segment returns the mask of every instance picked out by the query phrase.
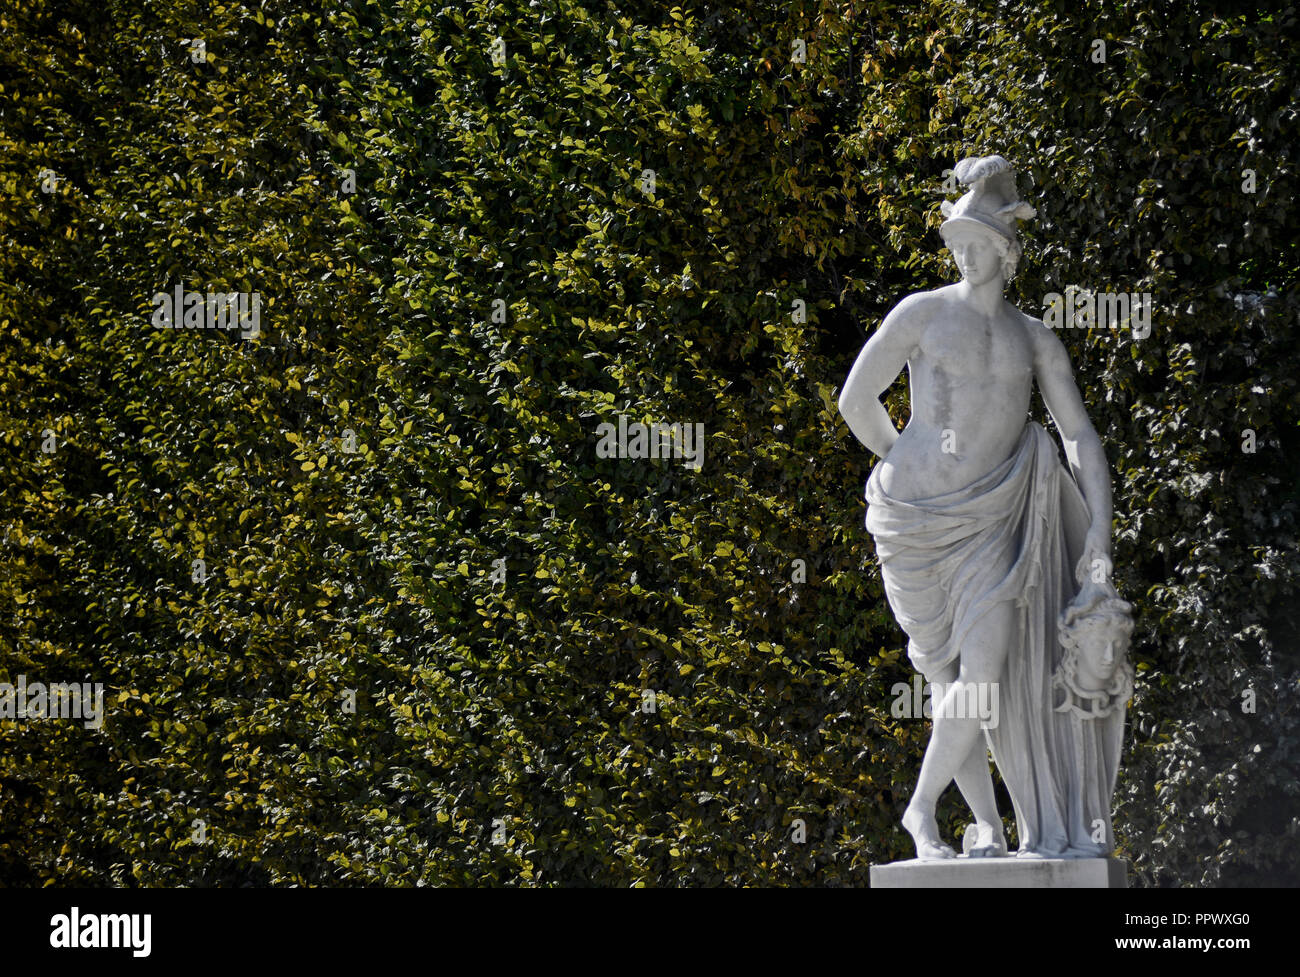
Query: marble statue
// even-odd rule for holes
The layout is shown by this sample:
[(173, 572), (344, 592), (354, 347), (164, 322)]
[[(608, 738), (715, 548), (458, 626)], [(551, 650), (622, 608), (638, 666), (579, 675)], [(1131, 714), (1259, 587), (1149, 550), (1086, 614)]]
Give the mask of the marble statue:
[[(1004, 300), (1003, 289), (1021, 255), (1017, 222), (1036, 215), (1018, 196), (1011, 164), (998, 155), (961, 160), (954, 174), (970, 190), (955, 203), (943, 202), (941, 233), (963, 280), (902, 299), (867, 342), (845, 382), (838, 406), (854, 436), (880, 458), (868, 479), (866, 527), (874, 538), (889, 606), (906, 634), (910, 661), (942, 694), (932, 704), (933, 726), (918, 782), (902, 820), (920, 859), (951, 859), (957, 853), (941, 839), (934, 812), (940, 795), (954, 780), (975, 817), (962, 844), (969, 858), (1008, 855), (988, 762), (988, 748), (1013, 800), (1021, 857), (1097, 859), (1113, 851), (1110, 810), (1133, 677), (1125, 654), (1132, 629), (1131, 606), (1120, 598), (1111, 580), (1111, 493), (1108, 461), (1076, 387), (1065, 348), (1051, 328)], [(912, 416), (899, 434), (879, 398), (907, 365)], [(1035, 384), (1060, 434), (1068, 470), (1046, 430), (1027, 417)], [(995, 722), (960, 706), (994, 683), (999, 707)]]

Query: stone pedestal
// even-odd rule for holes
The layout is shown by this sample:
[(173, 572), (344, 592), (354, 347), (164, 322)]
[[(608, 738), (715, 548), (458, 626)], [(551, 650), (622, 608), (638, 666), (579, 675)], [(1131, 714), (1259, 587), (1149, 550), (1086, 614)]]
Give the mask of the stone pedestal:
[(1067, 859), (1002, 857), (972, 859), (963, 855), (952, 859), (925, 860), (915, 859), (871, 866), (869, 876), (871, 888), (1127, 888), (1128, 863), (1124, 859), (1112, 858)]

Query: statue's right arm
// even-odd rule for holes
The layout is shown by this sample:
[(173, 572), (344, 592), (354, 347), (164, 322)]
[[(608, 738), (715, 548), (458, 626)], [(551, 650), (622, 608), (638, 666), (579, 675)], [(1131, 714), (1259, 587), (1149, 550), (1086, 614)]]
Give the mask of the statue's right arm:
[(919, 335), (920, 317), (917, 313), (919, 294), (905, 299), (888, 314), (879, 328), (865, 345), (849, 374), (838, 402), (840, 412), (854, 436), (876, 455), (883, 459), (900, 435), (879, 398), (900, 373), (915, 349)]

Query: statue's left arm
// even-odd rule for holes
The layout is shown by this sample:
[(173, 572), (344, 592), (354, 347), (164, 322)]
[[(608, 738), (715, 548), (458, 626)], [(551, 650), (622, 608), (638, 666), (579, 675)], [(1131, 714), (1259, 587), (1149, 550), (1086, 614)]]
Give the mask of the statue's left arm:
[(1061, 436), (1066, 455), (1089, 510), (1091, 521), (1082, 556), (1076, 568), (1076, 578), (1081, 585), (1090, 577), (1095, 559), (1102, 561), (1104, 575), (1108, 581), (1113, 568), (1111, 559), (1112, 503), (1110, 472), (1101, 441), (1090, 421), (1075, 381), (1065, 347), (1053, 332), (1037, 320), (1032, 320), (1029, 328), (1035, 331), (1035, 374), (1043, 400)]

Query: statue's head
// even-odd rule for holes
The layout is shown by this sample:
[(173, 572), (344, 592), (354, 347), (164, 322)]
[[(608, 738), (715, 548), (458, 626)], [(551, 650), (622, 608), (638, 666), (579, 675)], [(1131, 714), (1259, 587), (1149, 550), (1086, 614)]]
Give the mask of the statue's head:
[[(1004, 282), (1013, 276), (1021, 251), (1015, 221), (1035, 216), (1034, 208), (1018, 198), (1011, 163), (997, 155), (984, 157), (962, 159), (953, 170), (957, 181), (973, 188), (955, 203), (944, 201), (940, 208), (945, 218), (940, 231), (965, 279), (972, 284), (983, 284), (1000, 271)], [(990, 252), (997, 255), (997, 263), (991, 261)], [(992, 262), (993, 275), (986, 271)]]

